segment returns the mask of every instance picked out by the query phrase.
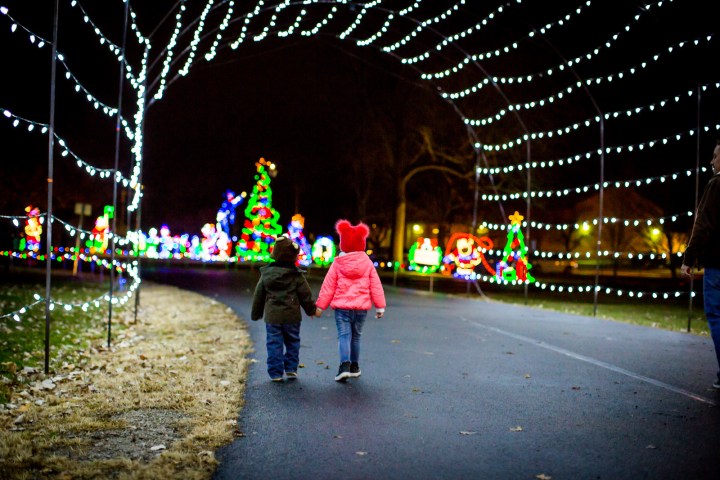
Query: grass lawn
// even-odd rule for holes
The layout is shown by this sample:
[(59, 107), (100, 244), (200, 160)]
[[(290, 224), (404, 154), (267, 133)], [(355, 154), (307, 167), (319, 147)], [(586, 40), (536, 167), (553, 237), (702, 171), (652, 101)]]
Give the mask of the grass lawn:
[[(43, 301), (19, 315), (20, 322), (11, 317), (0, 318), (0, 376), (4, 379), (0, 385), (0, 404), (9, 401), (10, 388), (16, 377), (15, 373), (27, 367), (43, 370), (45, 358), (45, 303)], [(90, 307), (86, 313), (79, 307), (73, 307), (71, 311), (55, 307), (51, 313), (50, 336), (50, 370), (57, 371), (63, 365), (68, 365), (88, 360), (78, 354), (107, 336), (107, 302), (101, 302), (99, 307)], [(15, 311), (36, 301), (35, 294), (45, 297), (44, 277), (36, 272), (29, 272), (11, 279), (0, 278), (0, 316)], [(77, 304), (98, 298), (109, 291), (109, 283), (92, 277), (82, 280), (67, 276), (54, 277), (51, 288), (51, 299), (65, 303)], [(113, 333), (119, 331), (124, 326), (113, 324)]]
[[(687, 297), (681, 301), (669, 300), (658, 300), (647, 298), (637, 299), (600, 296), (597, 309), (597, 317), (628, 323), (647, 326), (675, 331), (687, 332), (689, 312)], [(517, 304), (575, 314), (593, 316), (593, 293), (581, 294), (563, 294), (544, 292), (540, 293), (536, 291), (530, 290), (528, 296), (527, 304), (523, 292), (492, 292), (487, 295), (492, 299), (498, 301)], [(710, 335), (703, 309), (702, 301), (696, 297), (693, 302), (691, 321), (691, 333), (703, 335)]]

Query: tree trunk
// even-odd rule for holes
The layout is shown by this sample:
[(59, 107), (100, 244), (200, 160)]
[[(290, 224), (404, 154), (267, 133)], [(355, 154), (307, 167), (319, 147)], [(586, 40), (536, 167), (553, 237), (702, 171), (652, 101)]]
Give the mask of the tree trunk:
[(398, 263), (403, 263), (404, 257), (405, 229), (406, 205), (406, 201), (404, 187), (400, 187), (398, 203), (396, 210), (393, 240), (393, 262)]

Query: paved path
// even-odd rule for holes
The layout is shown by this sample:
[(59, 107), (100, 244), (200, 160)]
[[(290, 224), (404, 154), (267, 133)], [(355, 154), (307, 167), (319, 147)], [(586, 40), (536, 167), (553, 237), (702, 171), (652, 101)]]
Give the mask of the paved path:
[[(246, 435), (218, 452), (221, 463), (215, 479), (383, 479), (387, 478), (444, 479), (532, 479), (541, 474), (557, 479), (720, 479), (720, 395), (707, 389), (714, 373), (714, 352), (708, 338), (516, 306), (385, 287), (389, 306), (384, 320), (367, 320), (362, 341), (362, 377), (342, 385), (332, 381), (338, 365), (335, 327), (331, 312), (303, 322), (300, 380), (278, 384), (270, 383), (265, 370), (264, 323), (248, 321), (256, 349), (247, 387), (245, 405), (240, 414), (240, 428)], [(241, 316), (249, 319), (249, 302), (257, 271), (182, 270), (147, 272), (148, 277), (209, 294), (232, 307)], [(311, 283), (316, 294), (320, 285)]]

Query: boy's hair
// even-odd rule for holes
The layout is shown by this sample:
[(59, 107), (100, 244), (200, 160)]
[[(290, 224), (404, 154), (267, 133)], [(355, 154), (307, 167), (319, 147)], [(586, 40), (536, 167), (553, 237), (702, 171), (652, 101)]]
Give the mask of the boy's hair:
[(271, 253), (271, 258), (280, 262), (289, 262), (293, 263), (296, 262), (299, 252), (299, 248), (288, 236), (281, 236), (277, 238)]

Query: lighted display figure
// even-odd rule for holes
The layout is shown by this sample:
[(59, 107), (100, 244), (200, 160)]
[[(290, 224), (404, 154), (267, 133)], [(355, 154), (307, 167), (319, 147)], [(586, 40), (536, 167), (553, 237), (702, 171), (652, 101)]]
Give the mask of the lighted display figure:
[(527, 258), (527, 248), (524, 241), (524, 236), (521, 230), (522, 222), (524, 217), (516, 211), (513, 215), (509, 216), (511, 222), (508, 229), (507, 242), (503, 252), (503, 259), (496, 264), (496, 279), (499, 281), (505, 281), (509, 282), (518, 281), (531, 283), (535, 281), (533, 276), (528, 272), (532, 267)]
[(268, 261), (276, 237), (280, 235), (282, 230), (279, 224), (279, 214), (272, 206), (272, 191), (270, 187), (271, 177), (275, 169), (275, 165), (261, 157), (256, 164), (257, 173), (255, 177), (256, 183), (245, 210), (246, 218), (243, 225), (241, 237), (236, 247), (238, 256), (246, 260), (255, 261)]
[(308, 266), (312, 264), (312, 250), (303, 232), (305, 219), (299, 212), (292, 217), (291, 222), (288, 226), (288, 233), (290, 237), (299, 247), (298, 264), (304, 266)]
[(158, 258), (159, 252), (160, 240), (157, 229), (153, 227), (149, 229), (148, 234), (146, 241), (146, 245), (145, 254), (148, 258)]
[(453, 276), (470, 280), (474, 280), (477, 276), (475, 270), (481, 263), (489, 274), (494, 275), (495, 271), (487, 261), (484, 255), (484, 251), (492, 248), (494, 244), (490, 238), (485, 236), (479, 238), (469, 233), (456, 233), (451, 236), (448, 242), (446, 249), (449, 253), (443, 258), (443, 262), (447, 265), (448, 272), (452, 272)]
[(312, 259), (317, 264), (324, 267), (330, 265), (333, 261), (336, 255), (336, 247), (332, 237), (320, 236), (316, 240), (312, 247)]
[(42, 232), (42, 225), (40, 221), (40, 209), (31, 205), (25, 208), (27, 215), (26, 224), (24, 228), (25, 236), (25, 248), (30, 251), (35, 252), (39, 251)]
[(438, 244), (438, 239), (433, 239), (420, 237), (415, 244), (412, 245), (408, 253), (409, 266), (409, 270), (421, 273), (433, 273), (437, 271), (442, 264), (443, 257), (443, 253)]
[(246, 196), (246, 192), (242, 192), (240, 195), (236, 195), (232, 190), (227, 190), (225, 195), (226, 197), (217, 213), (216, 220), (218, 225), (218, 229), (223, 231), (230, 238), (232, 238), (231, 229), (235, 222), (236, 214), (236, 208), (242, 203)]
[(96, 220), (89, 239), (86, 243), (86, 246), (90, 249), (90, 253), (105, 253), (108, 246), (108, 234), (110, 230), (110, 221), (114, 215), (114, 208), (111, 206), (105, 206), (103, 215), (99, 216)]

